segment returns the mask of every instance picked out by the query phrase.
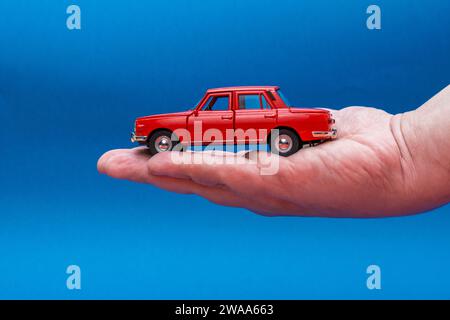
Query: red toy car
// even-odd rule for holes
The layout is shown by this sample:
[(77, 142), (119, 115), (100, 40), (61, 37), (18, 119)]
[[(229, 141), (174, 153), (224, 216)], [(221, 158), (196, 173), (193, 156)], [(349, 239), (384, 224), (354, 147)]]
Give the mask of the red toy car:
[(268, 144), (272, 151), (284, 156), (288, 156), (298, 151), (305, 144), (319, 143), (336, 137), (336, 131), (333, 127), (334, 119), (328, 110), (297, 108), (290, 105), (277, 86), (252, 86), (250, 87), (234, 87), (209, 89), (198, 105), (191, 110), (182, 112), (141, 117), (136, 119), (131, 141), (147, 145), (151, 154), (173, 150), (176, 146), (181, 147), (192, 145), (227, 144)]

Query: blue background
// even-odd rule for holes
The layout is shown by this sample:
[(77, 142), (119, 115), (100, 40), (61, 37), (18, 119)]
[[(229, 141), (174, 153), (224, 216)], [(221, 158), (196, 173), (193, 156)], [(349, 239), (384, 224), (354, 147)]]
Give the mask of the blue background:
[[(100, 176), (96, 170), (96, 159), (109, 148), (130, 147), (129, 134), (135, 116), (184, 110), (192, 106), (207, 88), (226, 85), (276, 84), (281, 86), (290, 100), (298, 106), (322, 106), (338, 108), (349, 105), (376, 106), (394, 113), (415, 109), (450, 82), (450, 1), (375, 1), (382, 9), (382, 30), (369, 31), (366, 27), (368, 1), (282, 0), (171, 1), (1, 0), (0, 8), (0, 298), (164, 298), (370, 298), (450, 298), (450, 206), (416, 216), (375, 220), (307, 218), (265, 218), (243, 210), (216, 206), (199, 197), (173, 194), (152, 187)], [(71, 4), (80, 5), (82, 12), (82, 31), (69, 31), (66, 27), (66, 7)], [(382, 269), (382, 291), (366, 289), (366, 266), (377, 263)], [(66, 287), (66, 266), (78, 264), (82, 271), (82, 291), (69, 291)]]

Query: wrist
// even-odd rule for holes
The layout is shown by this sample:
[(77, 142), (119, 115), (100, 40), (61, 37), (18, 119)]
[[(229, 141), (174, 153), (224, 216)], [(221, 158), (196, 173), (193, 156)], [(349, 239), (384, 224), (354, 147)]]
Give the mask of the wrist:
[(400, 156), (403, 162), (405, 186), (412, 186), (407, 191), (412, 202), (422, 206), (431, 206), (427, 209), (448, 203), (450, 199), (450, 87), (447, 87), (417, 110), (394, 116), (392, 122), (398, 121), (397, 128), (397, 142), (400, 152)]

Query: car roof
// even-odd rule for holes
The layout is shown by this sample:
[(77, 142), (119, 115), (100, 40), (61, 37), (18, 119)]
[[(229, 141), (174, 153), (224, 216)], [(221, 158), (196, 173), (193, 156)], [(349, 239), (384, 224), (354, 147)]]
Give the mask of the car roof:
[(238, 91), (260, 90), (277, 90), (280, 88), (277, 86), (236, 86), (232, 87), (212, 88), (207, 90), (207, 93), (221, 92)]

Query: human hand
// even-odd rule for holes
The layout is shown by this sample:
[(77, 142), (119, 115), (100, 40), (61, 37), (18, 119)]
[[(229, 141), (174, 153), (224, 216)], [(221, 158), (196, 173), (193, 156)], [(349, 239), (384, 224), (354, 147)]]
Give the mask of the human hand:
[[(182, 163), (173, 162), (174, 152), (160, 153), (153, 157), (149, 156), (145, 147), (110, 151), (103, 155), (98, 162), (98, 170), (112, 177), (150, 184), (176, 193), (194, 193), (220, 205), (242, 207), (264, 215), (281, 215), (347, 217), (383, 217), (418, 213), (446, 203), (450, 198), (450, 145), (444, 144), (444, 162), (441, 155), (433, 154), (436, 150), (425, 149), (413, 126), (417, 119), (417, 113), (392, 115), (378, 109), (363, 107), (349, 107), (333, 113), (338, 131), (337, 139), (310, 148), (306, 148), (287, 158), (270, 155), (264, 152), (233, 153), (207, 152), (202, 154), (203, 163), (194, 162), (195, 152), (186, 152), (180, 155), (183, 159)], [(450, 96), (448, 87), (422, 107), (433, 103), (444, 104), (447, 115), (450, 120)], [(279, 171), (272, 175), (261, 175), (260, 164), (278, 160)], [(425, 114), (421, 114), (421, 123), (438, 124)], [(441, 161), (433, 161), (439, 157)]]

